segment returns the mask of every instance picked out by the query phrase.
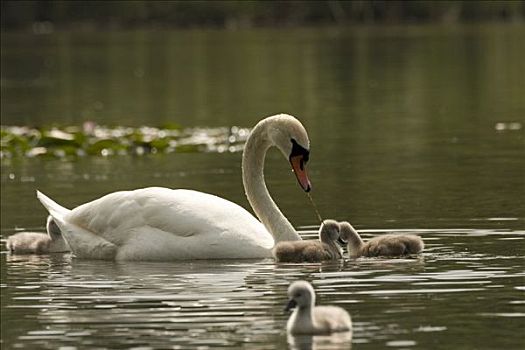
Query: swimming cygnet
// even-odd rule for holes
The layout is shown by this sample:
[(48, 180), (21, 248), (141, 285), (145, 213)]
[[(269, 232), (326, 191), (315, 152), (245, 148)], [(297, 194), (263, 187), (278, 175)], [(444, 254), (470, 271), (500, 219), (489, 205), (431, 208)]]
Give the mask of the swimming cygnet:
[(305, 281), (296, 281), (291, 284), (288, 289), (288, 296), (290, 299), (285, 309), (286, 311), (295, 308), (287, 323), (287, 332), (294, 335), (301, 334), (327, 334), (335, 332), (340, 332), (351, 331), (352, 327), (351, 318), (347, 311), (342, 308), (335, 306), (315, 306), (315, 293), (311, 284)]
[(14, 254), (42, 254), (64, 252), (69, 252), (70, 250), (62, 236), (60, 230), (51, 216), (48, 216), (46, 227), (48, 233), (32, 232), (21, 232), (8, 237), (6, 244), (7, 249)]
[(277, 243), (273, 249), (272, 253), (275, 259), (280, 262), (319, 262), (325, 260), (336, 260), (342, 258), (342, 251), (336, 242), (339, 237), (339, 223), (334, 220), (325, 220), (321, 225), (319, 231), (319, 240), (291, 241), (285, 241)]
[(387, 234), (375, 237), (365, 242), (361, 238), (357, 231), (347, 222), (340, 222), (340, 240), (348, 244), (348, 253), (351, 258), (356, 258), (362, 256), (368, 257), (385, 256), (400, 256), (420, 253), (424, 247), (423, 241), (419, 236), (413, 235)]

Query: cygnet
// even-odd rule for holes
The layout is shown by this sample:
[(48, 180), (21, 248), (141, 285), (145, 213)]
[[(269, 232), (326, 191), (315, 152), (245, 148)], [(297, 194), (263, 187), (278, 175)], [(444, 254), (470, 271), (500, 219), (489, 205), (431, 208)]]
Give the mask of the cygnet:
[(386, 256), (390, 257), (407, 255), (420, 253), (424, 247), (423, 241), (419, 236), (413, 235), (391, 234), (387, 234), (375, 237), (365, 242), (361, 238), (357, 231), (353, 228), (351, 224), (347, 222), (340, 222), (340, 241), (348, 245), (348, 253), (351, 258), (355, 258), (363, 256), (368, 257)]
[(9, 237), (6, 242), (6, 246), (9, 251), (14, 254), (42, 254), (64, 252), (69, 252), (70, 250), (62, 236), (60, 230), (51, 216), (48, 216), (46, 225), (47, 233), (33, 232), (20, 232)]
[(289, 301), (285, 309), (286, 311), (295, 308), (287, 323), (287, 329), (288, 333), (293, 335), (304, 334), (327, 334), (337, 332), (346, 332), (352, 330), (352, 325), (351, 318), (347, 311), (342, 308), (335, 306), (315, 306), (315, 292), (311, 284), (305, 281), (296, 281), (291, 284), (288, 289), (288, 293)]
[(334, 220), (325, 220), (321, 225), (319, 231), (319, 240), (291, 241), (285, 241), (277, 243), (273, 249), (272, 253), (277, 262), (318, 262), (326, 260), (336, 260), (342, 258), (342, 251), (336, 242), (339, 237), (339, 223)]

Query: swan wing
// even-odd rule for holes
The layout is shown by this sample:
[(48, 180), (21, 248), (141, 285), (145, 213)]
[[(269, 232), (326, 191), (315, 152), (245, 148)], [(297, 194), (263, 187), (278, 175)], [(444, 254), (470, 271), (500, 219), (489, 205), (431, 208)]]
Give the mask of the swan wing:
[(69, 211), (61, 207), (40, 193), (39, 197), (56, 221), (73, 251), (78, 257), (126, 260), (158, 260), (228, 258), (253, 258), (269, 256), (274, 243), (272, 236), (257, 219), (246, 210), (235, 203), (213, 195), (191, 190), (151, 187), (132, 191), (114, 192)]
[[(242, 235), (248, 235), (264, 239), (270, 235), (259, 221), (243, 208), (234, 203), (216, 196), (196, 191), (179, 189), (175, 190), (164, 188), (152, 187), (130, 191), (115, 192), (88, 203), (82, 205), (72, 210), (67, 217), (69, 221), (87, 229), (96, 234), (118, 243), (124, 231), (145, 227), (157, 229), (181, 237), (188, 237), (205, 233), (210, 230), (234, 231)], [(251, 229), (256, 229), (253, 233), (245, 232)]]
[(351, 319), (349, 314), (343, 309), (339, 307), (335, 306), (316, 306), (314, 310), (315, 324), (322, 330), (328, 332), (335, 332), (348, 331), (352, 329)]

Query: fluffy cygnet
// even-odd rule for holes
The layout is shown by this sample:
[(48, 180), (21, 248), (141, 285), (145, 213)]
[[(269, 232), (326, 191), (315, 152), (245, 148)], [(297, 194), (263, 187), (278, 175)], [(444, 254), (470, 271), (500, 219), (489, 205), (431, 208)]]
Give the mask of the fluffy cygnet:
[(285, 309), (286, 311), (295, 308), (287, 323), (287, 332), (294, 335), (301, 334), (327, 334), (335, 332), (342, 332), (351, 331), (352, 327), (351, 318), (347, 311), (339, 307), (333, 306), (315, 306), (315, 292), (311, 284), (305, 281), (296, 281), (291, 284), (288, 289), (288, 293), (289, 301)]
[(293, 241), (288, 241), (280, 242), (273, 247), (272, 253), (277, 262), (319, 262), (325, 260), (336, 260), (342, 258), (342, 251), (336, 242), (339, 237), (339, 222), (332, 220), (325, 220), (321, 225), (319, 231), (319, 240)]
[(64, 252), (69, 252), (70, 250), (62, 236), (60, 230), (50, 215), (48, 216), (46, 228), (47, 230), (47, 234), (38, 232), (20, 232), (9, 237), (6, 242), (6, 246), (9, 251), (14, 254), (42, 254)]
[(413, 235), (387, 234), (372, 238), (366, 242), (363, 241), (357, 231), (347, 222), (340, 222), (340, 240), (348, 244), (348, 253), (351, 258), (356, 258), (362, 256), (368, 257), (383, 256), (400, 256), (420, 253), (424, 247), (423, 241), (419, 236)]

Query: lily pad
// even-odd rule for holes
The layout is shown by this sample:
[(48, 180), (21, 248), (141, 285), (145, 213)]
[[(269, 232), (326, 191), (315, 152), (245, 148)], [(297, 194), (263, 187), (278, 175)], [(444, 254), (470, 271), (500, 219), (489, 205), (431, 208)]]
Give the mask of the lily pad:
[[(103, 139), (99, 140), (88, 146), (86, 150), (88, 154), (93, 155), (107, 155), (107, 151), (110, 150), (112, 154), (118, 151), (126, 150), (126, 146), (120, 144), (117, 140), (111, 139)], [(106, 150), (106, 152), (102, 151)]]
[(102, 126), (92, 122), (87, 122), (80, 126), (70, 126), (46, 128), (33, 128), (26, 126), (0, 126), (0, 158), (9, 158), (21, 156), (30, 157), (76, 157), (88, 155), (97, 156), (105, 156), (130, 154), (137, 155), (178, 152), (183, 153), (210, 152), (236, 152), (241, 151), (250, 129), (234, 127), (208, 128), (182, 128), (179, 124), (173, 123), (167, 124), (160, 128), (148, 126), (143, 126), (136, 128), (122, 126), (112, 127)]

